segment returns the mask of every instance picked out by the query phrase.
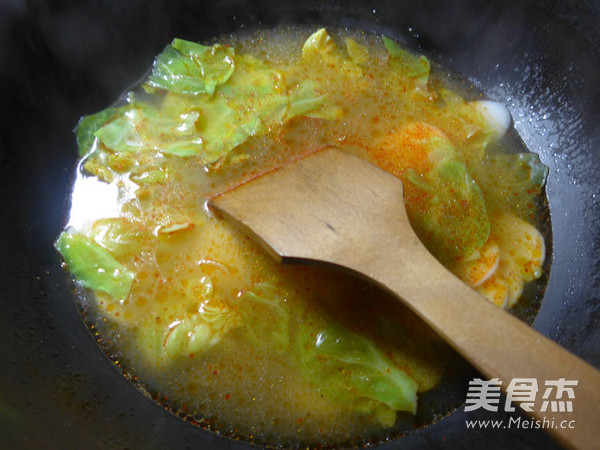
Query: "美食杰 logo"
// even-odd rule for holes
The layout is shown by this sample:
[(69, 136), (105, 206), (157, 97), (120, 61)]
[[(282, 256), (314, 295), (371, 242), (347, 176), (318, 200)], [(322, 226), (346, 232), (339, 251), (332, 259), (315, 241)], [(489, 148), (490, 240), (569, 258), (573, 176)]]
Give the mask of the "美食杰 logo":
[(524, 411), (530, 413), (537, 412), (540, 419), (527, 419), (511, 417), (506, 423), (502, 420), (467, 420), (467, 428), (512, 428), (575, 428), (575, 421), (562, 418), (559, 422), (555, 420), (551, 413), (573, 413), (575, 394), (575, 388), (578, 384), (578, 380), (569, 380), (562, 378), (555, 380), (546, 380), (542, 387), (536, 378), (514, 378), (507, 385), (505, 391), (505, 399), (501, 397), (502, 381), (498, 378), (487, 380), (476, 378), (469, 382), (469, 387), (466, 398), (465, 413), (481, 409), (497, 413), (501, 408), (506, 412), (515, 412), (515, 403)]

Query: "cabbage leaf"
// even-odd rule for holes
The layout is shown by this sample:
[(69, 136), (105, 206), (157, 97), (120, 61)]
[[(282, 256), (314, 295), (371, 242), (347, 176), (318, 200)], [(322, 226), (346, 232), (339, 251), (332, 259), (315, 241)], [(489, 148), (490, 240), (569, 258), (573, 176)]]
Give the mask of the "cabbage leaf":
[(405, 172), (403, 178), (425, 193), (424, 200), (411, 202), (411, 193), (407, 189), (407, 211), (416, 228), (419, 232), (419, 236), (431, 252), (442, 261), (448, 263), (467, 258), (487, 241), (490, 231), (490, 221), (481, 189), (469, 173), (466, 164), (458, 158), (442, 160), (429, 172), (420, 177), (412, 168)]
[(109, 251), (81, 233), (69, 229), (61, 234), (54, 245), (62, 256), (68, 269), (79, 283), (90, 289), (107, 293), (119, 301), (126, 298), (131, 288), (135, 275), (115, 259)]
[[(297, 116), (325, 119), (336, 119), (342, 115), (342, 110), (325, 94), (319, 93), (315, 82), (309, 79), (301, 80), (295, 89), (288, 90), (283, 74), (259, 59), (245, 54), (235, 55), (232, 48), (216, 45), (208, 47), (175, 38), (169, 47), (157, 57), (147, 86), (167, 90), (161, 105), (149, 104), (130, 95), (128, 104), (120, 108), (111, 108), (83, 119), (79, 132), (81, 136), (80, 148), (89, 147), (96, 137), (104, 148), (116, 154), (152, 150), (179, 157), (199, 157), (205, 163), (214, 163), (253, 136), (261, 136)], [(322, 32), (321, 38), (313, 40), (315, 46), (325, 45), (325, 50), (332, 44)], [(157, 172), (149, 180), (164, 180), (164, 174)]]
[(542, 191), (545, 185), (548, 174), (548, 168), (541, 161), (538, 155), (534, 153), (517, 153), (513, 154), (487, 154), (481, 165), (477, 165), (473, 174), (485, 193), (489, 203), (493, 203), (495, 208), (509, 210), (526, 220), (533, 220), (537, 215), (537, 205), (535, 199)]
[(94, 114), (83, 116), (78, 123), (74, 131), (77, 139), (79, 155), (82, 156), (89, 152), (96, 138), (95, 133), (108, 122), (120, 115), (129, 108), (129, 104), (121, 107), (110, 107)]
[(414, 79), (417, 85), (421, 87), (425, 87), (428, 81), (430, 70), (430, 61), (423, 55), (416, 56), (406, 50), (392, 40), (385, 36), (383, 36), (384, 45), (389, 54), (388, 65), (393, 69), (403, 76)]
[[(300, 369), (301, 375), (324, 394), (340, 402), (351, 405), (354, 410), (374, 416), (381, 422), (390, 425), (394, 423), (397, 410), (415, 412), (418, 383), (409, 376), (384, 353), (373, 340), (350, 330), (318, 306), (294, 303), (290, 304), (286, 294), (275, 288), (271, 282), (261, 282), (238, 297), (235, 309), (241, 316), (237, 332), (258, 349), (266, 349), (270, 352), (285, 352)], [(301, 308), (292, 312), (292, 308)]]
[(216, 87), (221, 84), (225, 83), (234, 72), (234, 48), (216, 44), (211, 47), (176, 38), (163, 52), (156, 57), (148, 82), (150, 86), (179, 93), (196, 95), (201, 94), (213, 95)]
[(400, 175), (405, 182), (405, 195), (407, 211), (412, 224), (423, 242), (432, 253), (443, 262), (450, 263), (466, 258), (476, 251), (487, 241), (490, 231), (490, 222), (482, 190), (470, 173), (465, 162), (457, 153), (449, 138), (442, 133), (425, 137), (420, 143), (426, 150), (428, 168), (418, 172), (411, 166)]
[(387, 426), (393, 425), (397, 411), (415, 412), (416, 408), (418, 384), (379, 349), (373, 340), (352, 331), (332, 320), (315, 329), (305, 325), (300, 331), (297, 343), (297, 350), (302, 361), (302, 369), (304, 376), (317, 386), (325, 394), (341, 402), (353, 404), (354, 409), (371, 416)]
[(369, 53), (366, 47), (358, 43), (354, 40), (348, 37), (345, 42), (347, 51), (350, 58), (355, 64), (365, 64), (369, 59)]
[(136, 335), (139, 345), (150, 361), (161, 361), (165, 363), (170, 363), (179, 359), (192, 357), (205, 353), (218, 344), (231, 329), (237, 326), (237, 314), (215, 295), (212, 279), (208, 276), (202, 276), (185, 287), (186, 301), (169, 302), (164, 311), (164, 316), (171, 318), (167, 321), (157, 321), (154, 315), (147, 316), (137, 324)]
[(330, 54), (331, 55), (337, 54), (338, 50), (337, 46), (331, 37), (330, 37), (325, 28), (321, 28), (308, 37), (302, 48), (302, 57), (305, 58), (315, 54), (324, 55)]
[(141, 250), (143, 244), (151, 238), (151, 233), (147, 232), (140, 224), (131, 221), (123, 217), (117, 218), (103, 218), (94, 222), (89, 233), (89, 237), (96, 243), (108, 250), (113, 257), (118, 260), (122, 260), (131, 256), (137, 253)]
[(333, 104), (325, 94), (319, 95), (316, 90), (316, 83), (311, 80), (304, 80), (299, 83), (298, 87), (290, 91), (289, 100), (289, 108), (287, 112), (286, 119), (290, 119), (294, 117), (302, 115), (313, 118), (334, 119), (341, 117), (343, 113), (340, 107)]
[(244, 339), (254, 344), (257, 349), (268, 345), (270, 351), (283, 352), (289, 350), (290, 340), (289, 326), (290, 322), (290, 312), (285, 297), (278, 296), (271, 284), (264, 282), (243, 293), (238, 299), (236, 310), (243, 316), (243, 324), (238, 331), (243, 335)]
[(166, 114), (160, 109), (141, 102), (134, 102), (126, 112), (108, 123), (95, 132), (95, 136), (103, 143), (105, 147), (114, 152), (133, 152), (150, 149), (159, 151), (163, 153), (183, 157), (195, 155), (202, 144), (202, 140), (195, 125), (201, 113), (195, 110), (187, 111), (183, 110)]

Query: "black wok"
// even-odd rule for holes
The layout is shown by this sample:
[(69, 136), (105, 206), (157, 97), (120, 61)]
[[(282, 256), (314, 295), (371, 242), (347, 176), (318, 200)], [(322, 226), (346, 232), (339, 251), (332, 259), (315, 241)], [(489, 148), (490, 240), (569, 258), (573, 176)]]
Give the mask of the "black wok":
[[(0, 136), (1, 197), (0, 362), (0, 448), (20, 449), (57, 448), (129, 448), (134, 449), (243, 448), (247, 446), (200, 429), (161, 408), (129, 383), (100, 350), (80, 315), (52, 244), (63, 225), (76, 158), (75, 141), (71, 131), (81, 115), (101, 110), (144, 74), (155, 56), (174, 36), (200, 41), (241, 28), (268, 27), (282, 23), (308, 23), (357, 27), (390, 35), (467, 78), (494, 99), (507, 103), (520, 137), (551, 168), (547, 188), (552, 222), (551, 272), (534, 327), (594, 365), (600, 366), (600, 185), (597, 178), (600, 168), (600, 27), (600, 5), (584, 1), (506, 1), (502, 2), (411, 0), (377, 2), (357, 1), (251, 2), (227, 0), (216, 2), (186, 0), (56, 1), (7, 1), (0, 4), (0, 103), (4, 111)], [(465, 413), (460, 411), (401, 440), (385, 444), (383, 448), (558, 448), (557, 444), (541, 430), (466, 429), (465, 418), (503, 418), (500, 414)]]

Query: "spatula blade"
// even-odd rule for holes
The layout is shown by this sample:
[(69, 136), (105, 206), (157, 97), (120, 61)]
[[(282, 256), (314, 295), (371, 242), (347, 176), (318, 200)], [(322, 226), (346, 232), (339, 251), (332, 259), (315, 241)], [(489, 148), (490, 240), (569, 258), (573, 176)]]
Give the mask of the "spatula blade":
[(212, 199), (209, 203), (245, 233), (255, 239), (276, 259), (283, 262), (315, 262), (336, 263), (336, 254), (353, 248), (354, 242), (370, 237), (375, 239), (388, 232), (381, 227), (390, 226), (390, 220), (406, 220), (403, 203), (402, 182), (394, 176), (359, 158), (335, 148), (327, 148), (250, 181)]

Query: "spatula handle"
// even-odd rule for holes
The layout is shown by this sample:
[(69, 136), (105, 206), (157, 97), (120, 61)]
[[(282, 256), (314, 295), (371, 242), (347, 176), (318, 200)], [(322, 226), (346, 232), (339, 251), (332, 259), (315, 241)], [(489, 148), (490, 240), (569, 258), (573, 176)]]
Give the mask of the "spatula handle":
[[(577, 449), (598, 448), (599, 440), (597, 435), (600, 405), (600, 372), (513, 316), (489, 302), (453, 275), (434, 258), (422, 245), (415, 236), (402, 235), (402, 242), (395, 246), (391, 240), (380, 246), (376, 256), (369, 261), (362, 258), (349, 264), (358, 272), (363, 273), (400, 298), (489, 379), (498, 378), (504, 391), (514, 379), (535, 379), (538, 389), (533, 407), (529, 413), (539, 425), (532, 424), (534, 428), (544, 427), (563, 444)], [(559, 398), (556, 389), (546, 392), (555, 380), (559, 384), (566, 379), (568, 389)], [(552, 411), (562, 407), (573, 411)], [(576, 386), (570, 386), (569, 382), (577, 382)], [(572, 392), (575, 398), (567, 396)]]
[[(254, 238), (275, 258), (285, 263), (313, 263), (345, 267), (374, 281), (401, 299), (441, 335), (460, 353), (488, 378), (498, 378), (505, 388), (515, 379), (534, 379), (539, 389), (531, 413), (536, 420), (548, 420), (554, 427), (544, 426), (564, 444), (576, 448), (597, 448), (600, 441), (596, 436), (600, 404), (600, 372), (504, 311), (494, 306), (451, 274), (424, 247), (412, 229), (404, 208), (402, 184), (398, 178), (347, 153), (332, 148), (323, 150), (262, 177), (252, 180), (232, 191), (213, 200), (211, 204), (243, 231)], [(562, 379), (579, 383), (573, 390), (576, 398), (543, 398), (546, 393), (546, 383)], [(570, 402), (573, 412), (548, 411), (542, 411), (544, 400)]]

